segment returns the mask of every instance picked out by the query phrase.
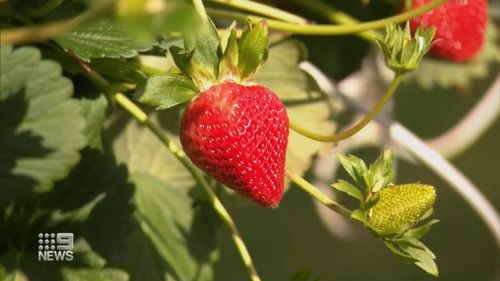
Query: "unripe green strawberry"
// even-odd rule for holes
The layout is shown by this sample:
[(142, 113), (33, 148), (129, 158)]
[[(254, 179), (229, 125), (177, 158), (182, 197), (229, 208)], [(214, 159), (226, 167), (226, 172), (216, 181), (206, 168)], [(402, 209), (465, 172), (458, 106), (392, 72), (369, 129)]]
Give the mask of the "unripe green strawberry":
[(422, 184), (405, 184), (387, 187), (377, 192), (378, 198), (377, 204), (368, 211), (368, 222), (380, 232), (392, 232), (406, 229), (418, 223), (422, 218), (432, 207), (436, 198), (436, 193), (434, 187)]

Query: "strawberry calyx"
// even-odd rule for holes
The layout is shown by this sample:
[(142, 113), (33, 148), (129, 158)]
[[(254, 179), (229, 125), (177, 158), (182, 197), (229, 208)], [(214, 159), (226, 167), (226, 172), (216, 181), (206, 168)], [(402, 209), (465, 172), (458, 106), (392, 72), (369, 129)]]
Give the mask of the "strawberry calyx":
[(242, 83), (248, 80), (266, 60), (268, 55), (268, 44), (269, 44), (267, 23), (264, 21), (254, 24), (248, 22), (243, 31), (239, 40), (237, 34), (236, 24), (234, 23), (230, 26), (225, 34), (228, 38), (221, 38), (217, 32), (213, 24), (210, 20), (207, 24), (203, 25), (196, 31), (196, 35), (187, 35), (184, 44), (184, 49), (174, 46), (170, 48), (171, 55), (176, 65), (183, 74), (191, 79), (195, 85), (197, 85), (201, 92), (206, 90), (216, 84), (226, 81), (233, 81), (237, 83)]
[(235, 22), (229, 26), (227, 32), (224, 33), (225, 37), (221, 38), (213, 22), (209, 20), (196, 25), (185, 37), (183, 47), (173, 46), (169, 48), (169, 52), (180, 73), (169, 73), (148, 77), (137, 89), (133, 96), (136, 101), (146, 105), (155, 106), (157, 110), (162, 110), (191, 100), (200, 94), (215, 85), (229, 81), (245, 85), (252, 85), (251, 77), (265, 61), (268, 55), (268, 30), (266, 20), (255, 24), (248, 22), (238, 40), (237, 31)]
[(434, 36), (436, 29), (435, 27), (430, 27), (425, 30), (421, 27), (418, 28), (413, 36), (412, 36), (409, 23), (408, 22), (404, 28), (394, 25), (388, 25), (386, 29), (386, 35), (384, 40), (377, 38), (377, 42), (384, 55), (387, 66), (395, 72), (400, 74), (410, 72), (417, 68), (424, 55), (428, 52), (432, 45), (432, 40)]

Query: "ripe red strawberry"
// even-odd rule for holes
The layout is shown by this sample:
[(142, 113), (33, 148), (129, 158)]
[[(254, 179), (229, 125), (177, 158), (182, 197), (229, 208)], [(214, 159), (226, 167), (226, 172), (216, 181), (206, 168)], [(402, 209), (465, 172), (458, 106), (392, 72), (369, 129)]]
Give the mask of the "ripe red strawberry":
[(279, 99), (271, 90), (259, 85), (245, 86), (232, 82), (224, 82), (213, 86), (199, 96), (188, 105), (181, 122), (180, 139), (185, 152), (194, 164), (211, 176), (228, 187), (253, 200), (263, 206), (276, 207), (279, 203), (283, 194), (284, 182), (285, 157), (289, 131), (288, 117), (284, 106)]
[[(409, 22), (413, 33), (420, 24), (426, 28), (434, 25), (437, 29), (435, 36), (435, 43), (430, 51), (440, 57), (455, 61), (464, 61), (473, 58), (481, 49), (484, 43), (487, 20), (487, 4), (485, 0), (449, 0), (444, 4), (420, 16), (414, 18)], [(416, 8), (429, 2), (431, 0), (413, 0), (413, 8)]]

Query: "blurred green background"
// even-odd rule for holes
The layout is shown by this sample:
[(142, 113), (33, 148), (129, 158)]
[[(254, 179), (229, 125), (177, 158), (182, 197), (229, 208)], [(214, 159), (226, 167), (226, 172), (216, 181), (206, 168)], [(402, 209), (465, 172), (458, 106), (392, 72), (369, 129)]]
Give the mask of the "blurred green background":
[[(398, 160), (398, 172), (396, 181), (400, 183), (419, 181), (437, 186), (438, 198), (433, 217), (441, 220), (423, 240), (437, 256), (440, 275), (437, 279), (428, 275), (415, 266), (401, 264), (385, 247), (382, 243), (358, 226), (349, 240), (342, 240), (329, 233), (317, 215), (311, 198), (296, 187), (288, 191), (278, 209), (272, 210), (250, 206), (230, 209), (246, 241), (263, 280), (288, 280), (300, 267), (309, 266), (313, 275), (321, 276), (321, 280), (377, 281), (400, 280), (481, 281), (500, 280), (499, 252), (493, 239), (485, 225), (464, 200), (447, 184), (425, 166)], [(422, 89), (414, 83), (406, 81), (398, 91), (396, 97), (395, 118), (422, 138), (437, 136), (458, 122), (479, 99), (499, 72), (498, 65), (490, 68), (489, 77), (476, 81), (466, 90), (434, 88), (430, 91)], [(493, 126), (474, 144), (451, 161), (469, 178), (473, 181), (492, 202), (496, 209), (500, 210), (500, 166), (498, 162), (500, 158), (500, 123), (497, 119)], [(216, 280), (245, 280), (246, 273), (227, 231), (221, 230), (221, 257), (216, 272)], [(379, 148), (368, 148), (352, 152), (367, 162), (374, 160), (379, 152)]]

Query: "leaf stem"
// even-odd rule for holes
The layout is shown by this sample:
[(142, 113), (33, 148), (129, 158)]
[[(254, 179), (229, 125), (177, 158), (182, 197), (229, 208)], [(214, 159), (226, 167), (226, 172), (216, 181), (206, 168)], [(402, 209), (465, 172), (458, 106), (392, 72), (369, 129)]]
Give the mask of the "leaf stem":
[(280, 9), (260, 3), (252, 1), (246, 0), (208, 0), (208, 1), (240, 9), (245, 11), (262, 15), (268, 17), (280, 20), (286, 22), (297, 24), (306, 24), (307, 20), (302, 17)]
[[(146, 126), (152, 133), (156, 135), (174, 156), (192, 175), (207, 195), (210, 203), (218, 215), (230, 230), (232, 238), (247, 270), (252, 281), (261, 281), (248, 250), (231, 216), (213, 190), (194, 165), (187, 158), (183, 150), (176, 146), (168, 137), (164, 132), (162, 128), (148, 118), (147, 114), (143, 111), (122, 93), (118, 92), (113, 92), (112, 94), (114, 101), (124, 109), (140, 123)], [(87, 77), (95, 83), (99, 87), (108, 94), (112, 92), (107, 81), (100, 75), (94, 71), (86, 73)]]
[(336, 142), (350, 137), (355, 134), (366, 126), (369, 122), (375, 118), (378, 113), (383, 108), (387, 101), (391, 98), (398, 86), (402, 79), (405, 74), (399, 73), (394, 75), (394, 77), (386, 92), (382, 98), (372, 110), (369, 114), (364, 117), (359, 123), (347, 130), (337, 134), (333, 135), (323, 135), (311, 132), (303, 128), (292, 122), (290, 122), (290, 128), (299, 133), (311, 139), (322, 142)]
[(337, 35), (342, 35), (358, 33), (369, 30), (383, 28), (388, 24), (398, 24), (429, 11), (444, 3), (447, 0), (433, 0), (427, 4), (423, 5), (416, 9), (412, 10), (393, 16), (377, 20), (365, 22), (357, 24), (331, 25), (300, 25), (274, 20), (267, 19), (261, 17), (245, 14), (213, 9), (207, 9), (208, 13), (212, 16), (237, 20), (241, 22), (251, 21), (253, 23), (259, 22), (265, 19), (267, 22), (269, 27), (278, 30), (304, 35), (320, 35), (324, 36)]
[(350, 220), (352, 211), (331, 199), (323, 193), (316, 187), (308, 182), (303, 178), (293, 173), (289, 170), (286, 170), (285, 175), (291, 180), (298, 186), (310, 195), (316, 199), (322, 204), (339, 214)]
[[(306, 1), (302, 0), (291, 0), (290, 2), (305, 9), (317, 14), (334, 23), (346, 25), (350, 25), (359, 24), (360, 21), (346, 13), (331, 6), (330, 5), (319, 0), (310, 0)], [(382, 36), (380, 33), (374, 30), (357, 33), (356, 35), (365, 40), (371, 42), (378, 36)]]

